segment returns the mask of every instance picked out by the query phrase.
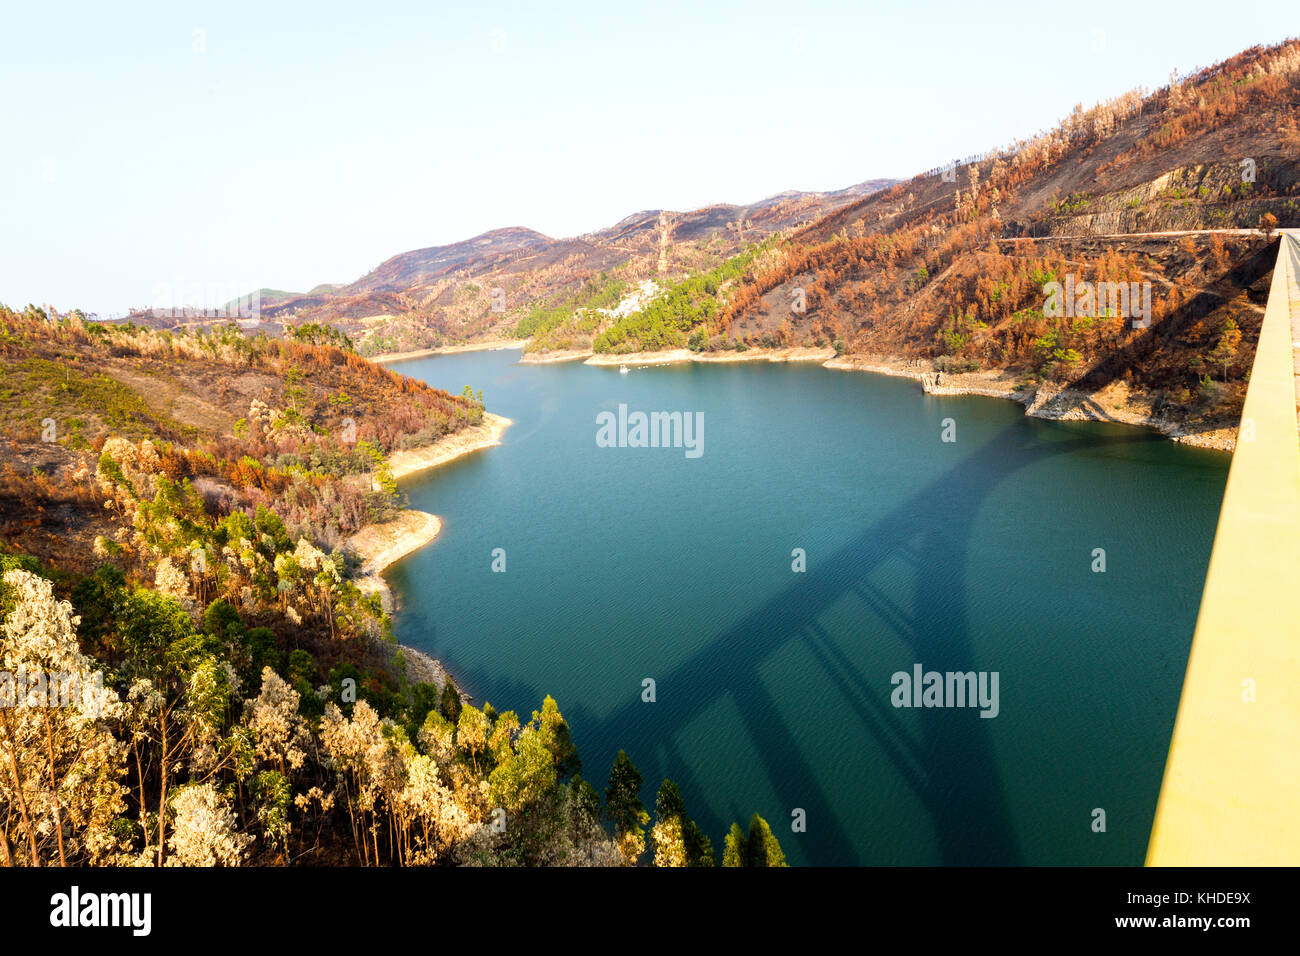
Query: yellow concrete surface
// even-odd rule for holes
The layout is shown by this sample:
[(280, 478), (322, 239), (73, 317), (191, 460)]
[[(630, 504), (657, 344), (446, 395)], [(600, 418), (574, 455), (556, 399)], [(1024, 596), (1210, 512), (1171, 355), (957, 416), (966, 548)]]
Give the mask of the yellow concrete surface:
[(1300, 466), (1292, 321), (1299, 304), (1289, 300), (1300, 274), (1300, 229), (1283, 232), (1244, 407), (1241, 430), (1230, 470), (1147, 855), (1147, 865), (1300, 865), (1300, 603)]

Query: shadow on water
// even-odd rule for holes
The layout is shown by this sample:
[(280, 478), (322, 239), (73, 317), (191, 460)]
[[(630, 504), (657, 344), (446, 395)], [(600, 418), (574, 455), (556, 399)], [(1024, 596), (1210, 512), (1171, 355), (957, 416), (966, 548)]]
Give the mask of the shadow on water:
[[(852, 594), (883, 616), (916, 663), (942, 659), (945, 670), (976, 670), (963, 601), (935, 597), (964, 594), (970, 534), (984, 500), (1012, 473), (1059, 454), (1161, 440), (1155, 433), (1076, 434), (1064, 440), (1044, 442), (1018, 424), (1006, 428), (819, 564), (855, 568), (851, 581), (832, 574), (808, 574), (706, 644), (656, 684), (672, 693), (661, 694), (654, 711), (655, 737), (665, 757), (641, 763), (650, 790), (666, 775), (676, 780), (686, 794), (699, 791), (699, 783), (678, 752), (675, 737), (718, 700), (733, 702), (762, 760), (770, 784), (784, 807), (804, 807), (809, 820), (829, 833), (828, 845), (839, 848), (835, 864), (872, 863), (860, 857), (773, 698), (764, 687), (759, 664), (793, 641), (803, 646), (831, 675), (830, 686), (846, 700), (866, 738), (888, 757), (930, 816), (944, 865), (1015, 865), (1023, 862), (986, 721), (959, 710), (927, 710), (915, 737), (882, 700), (881, 675), (866, 676), (853, 666), (817, 621), (841, 597)], [(604, 740), (625, 741), (643, 735), (648, 717), (639, 698), (604, 718), (576, 711), (572, 722), (580, 738), (594, 728)], [(866, 580), (885, 558), (901, 558), (913, 567), (915, 586), (910, 610)], [(724, 833), (730, 822), (702, 812), (698, 820), (708, 833)], [(719, 660), (730, 662), (722, 673), (716, 665)]]
[[(1025, 862), (1004, 784), (1015, 777), (1015, 767), (999, 767), (993, 726), (967, 711), (936, 709), (900, 716), (888, 703), (888, 675), (855, 663), (823, 616), (844, 597), (859, 602), (880, 624), (870, 638), (889, 649), (889, 657), (950, 670), (976, 670), (975, 647), (985, 635), (971, 633), (966, 600), (975, 526), (988, 499), (1013, 475), (1060, 455), (1165, 442), (1156, 432), (1108, 427), (1052, 427), (1051, 441), (1019, 417), (965, 455), (957, 444), (940, 446), (955, 457), (944, 472), (816, 564), (833, 573), (809, 573), (707, 640), (669, 674), (658, 675), (659, 701), (648, 711), (636, 696), (610, 714), (599, 714), (575, 702), (560, 701), (587, 763), (583, 775), (601, 790), (615, 748), (625, 746), (646, 777), (643, 798), (650, 809), (659, 780), (676, 779), (703, 829), (717, 840), (734, 819), (744, 823), (755, 808), (730, 793), (707, 809), (691, 796), (717, 787), (717, 780), (705, 781), (684, 750), (694, 723), (720, 701), (735, 707), (779, 807), (802, 807), (820, 835), (816, 864), (916, 862), (888, 847), (876, 848), (843, 814), (844, 794), (828, 792), (829, 781), (818, 778), (799, 731), (788, 717), (788, 694), (809, 693), (809, 689), (780, 685), (770, 692), (763, 678), (780, 651), (795, 649), (812, 657), (826, 677), (815, 693), (844, 704), (849, 720), (834, 728), (821, 725), (818, 732), (849, 740), (855, 753), (873, 747), (923, 809), (934, 836), (938, 862), (948, 865), (1013, 865)], [(540, 689), (486, 668), (459, 665), (452, 650), (448, 667), (472, 689), (491, 687), (494, 704), (519, 707), (521, 719), (540, 704)], [(432, 613), (406, 618), (436, 648), (440, 643)], [(873, 584), (873, 574), (893, 572), (901, 563), (910, 586)], [(537, 425), (506, 435), (511, 445), (539, 434)], [(583, 740), (609, 741), (610, 752), (591, 751)], [(888, 833), (889, 820), (877, 821), (874, 832)], [(472, 467), (474, 457), (446, 468)]]

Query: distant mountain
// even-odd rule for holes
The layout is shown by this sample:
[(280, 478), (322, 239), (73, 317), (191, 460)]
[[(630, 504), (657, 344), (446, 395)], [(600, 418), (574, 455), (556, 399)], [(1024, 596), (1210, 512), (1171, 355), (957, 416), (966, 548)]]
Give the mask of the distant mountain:
[[(600, 273), (617, 271), (630, 282), (652, 276), (676, 278), (713, 265), (754, 241), (808, 224), (895, 182), (878, 178), (829, 192), (787, 191), (747, 205), (719, 204), (684, 212), (653, 209), (637, 212), (606, 228), (576, 237), (556, 239), (523, 227), (500, 228), (456, 243), (413, 250), (390, 257), (369, 273), (344, 286), (318, 287), (303, 295), (263, 290), (262, 315), (270, 323), (330, 321), (354, 337), (363, 352), (370, 353), (508, 334), (527, 311), (575, 290)], [(503, 290), (505, 310), (494, 310), (493, 289)]]
[[(303, 293), (291, 292), (266, 288), (262, 288), (251, 294), (258, 296), (263, 308), (273, 306), (304, 297)], [(319, 284), (309, 291), (305, 296), (324, 296), (338, 291), (342, 286), (338, 284)], [(241, 300), (232, 300), (222, 305), (223, 310), (233, 311), (241, 304)], [(247, 296), (242, 301), (247, 302)]]
[(410, 251), (392, 257), (372, 271), (341, 290), (342, 295), (358, 295), (370, 292), (403, 292), (415, 287), (429, 284), (460, 270), (480, 271), (494, 264), (513, 260), (534, 252), (563, 243), (530, 229), (515, 227), (494, 230), (456, 243)]
[(895, 184), (896, 180), (877, 178), (839, 190), (827, 192), (786, 191), (747, 205), (718, 204), (683, 213), (668, 212), (656, 209), (634, 213), (613, 226), (582, 237), (593, 242), (625, 243), (631, 241), (657, 241), (660, 216), (666, 214), (670, 219), (673, 239), (680, 241), (698, 241), (735, 230), (737, 221), (745, 223), (742, 228), (750, 239), (759, 238), (801, 225), (866, 196)]

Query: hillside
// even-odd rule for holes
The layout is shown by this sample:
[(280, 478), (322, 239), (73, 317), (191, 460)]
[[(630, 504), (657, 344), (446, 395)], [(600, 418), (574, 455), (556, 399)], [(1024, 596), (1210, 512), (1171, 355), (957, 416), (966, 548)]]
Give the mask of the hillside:
[[(473, 449), (472, 434), (486, 416), (481, 393), (454, 396), (375, 365), (339, 344), (301, 340), (338, 338), (323, 327), (289, 340), (247, 335), (239, 327), (173, 332), (0, 307), (0, 398), (5, 424), (0, 449), (0, 668), (5, 678), (0, 740), (0, 865), (627, 865), (646, 851), (639, 774), (623, 752), (615, 760), (604, 802), (585, 780), (567, 722), (550, 696), (529, 717), (469, 703), (437, 662), (395, 643), (384, 603), (364, 586), (376, 567), (437, 534), (437, 517), (402, 509), (393, 474)], [(711, 842), (688, 816), (674, 784), (665, 780), (658, 801), (655, 859), (713, 866)]]
[(0, 464), (8, 474), (3, 532), (43, 559), (71, 567), (89, 559), (91, 548), (76, 526), (60, 524), (58, 513), (17, 506), (11, 496), (30, 494), (33, 473), (52, 491), (74, 492), (86, 474), (94, 475), (106, 441), (152, 441), (172, 480), (192, 479), (211, 507), (225, 509), (266, 505), (282, 513), (290, 532), (334, 549), (363, 525), (393, 514), (395, 496), (371, 492), (365, 479), (391, 452), (424, 445), (483, 420), (478, 399), (458, 398), (376, 366), (337, 346), (246, 336), (231, 326), (210, 334), (175, 334), (129, 326), (88, 324), (76, 315), (61, 319), (29, 310), (22, 314), (0, 309), (0, 356), (7, 374), (0, 402), (6, 421)]
[(633, 214), (610, 227), (577, 237), (558, 240), (526, 228), (497, 229), (457, 243), (409, 251), (392, 257), (347, 286), (315, 289), (304, 295), (275, 293), (262, 299), (262, 315), (268, 331), (307, 321), (334, 324), (354, 339), (362, 354), (377, 354), (508, 335), (533, 308), (555, 305), (604, 272), (630, 284), (652, 277), (670, 281), (713, 266), (751, 241), (807, 224), (825, 213), (891, 184), (894, 180), (873, 180), (831, 192), (785, 192), (746, 206), (720, 204), (686, 212), (647, 210)]
[[(614, 354), (688, 347), (700, 353), (800, 347), (835, 348), (841, 366), (892, 365), (918, 375), (940, 376), (946, 388), (1019, 395), (1041, 414), (1148, 421), (1180, 434), (1212, 433), (1231, 426), (1240, 408), (1272, 262), (1271, 229), (1300, 223), (1300, 41), (1254, 49), (1148, 94), (1138, 91), (1072, 114), (1051, 132), (945, 169), (934, 169), (833, 211), (777, 243), (732, 260), (742, 274), (690, 292), (684, 282), (647, 310), (592, 326), (592, 349)], [(1053, 316), (1047, 285), (1067, 281), (1094, 296)], [(1151, 302), (1149, 317), (1121, 313), (1120, 282)]]
[(323, 283), (314, 287), (306, 293), (301, 293), (265, 288), (258, 289), (242, 300), (230, 300), (219, 307), (220, 311), (235, 314), (242, 307), (247, 307), (249, 299), (257, 301), (261, 308), (270, 308), (298, 298), (329, 295), (343, 288), (337, 284)]

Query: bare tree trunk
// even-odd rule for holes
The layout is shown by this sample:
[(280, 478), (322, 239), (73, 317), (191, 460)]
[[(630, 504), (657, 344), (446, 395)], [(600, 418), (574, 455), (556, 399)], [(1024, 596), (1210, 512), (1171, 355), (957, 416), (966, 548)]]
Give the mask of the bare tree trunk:
[(349, 815), (349, 819), (354, 839), (354, 848), (358, 853), (358, 860), (361, 856), (355, 815), (350, 797), (350, 791), (345, 776), (344, 781), (344, 787), (345, 799)]
[(8, 868), (13, 868), (13, 863), (12, 854), (8, 837), (8, 820), (6, 820), (3, 829), (0, 829), (0, 848), (3, 852), (3, 865)]
[(161, 719), (161, 749), (160, 770), (161, 784), (158, 817), (158, 867), (164, 866), (165, 842), (165, 820), (166, 812), (165, 808), (168, 785), (168, 764), (169, 756), (167, 750), (167, 716), (165, 711)]
[(54, 807), (55, 829), (60, 866), (67, 867), (62, 829), (61, 807), (58, 795), (58, 782), (56, 774), (53, 740), (53, 730), (48, 710), (45, 715), (47, 753), (50, 784)]
[(28, 838), (32, 866), (39, 866), (39, 858), (34, 829), (23, 791), (23, 785), (22, 776), (16, 761), (12, 730), (8, 713), (0, 709), (2, 715), (6, 739), (8, 740), (9, 768), (13, 779), (15, 792), (17, 796), (21, 815)]
[(146, 849), (149, 836), (147, 821), (147, 815), (145, 789), (142, 765), (142, 761), (138, 744), (133, 742), (132, 747), (136, 759), (139, 800), (139, 822), (145, 841)]

